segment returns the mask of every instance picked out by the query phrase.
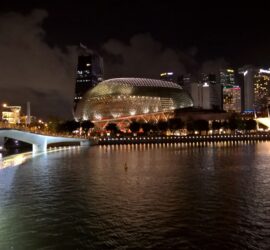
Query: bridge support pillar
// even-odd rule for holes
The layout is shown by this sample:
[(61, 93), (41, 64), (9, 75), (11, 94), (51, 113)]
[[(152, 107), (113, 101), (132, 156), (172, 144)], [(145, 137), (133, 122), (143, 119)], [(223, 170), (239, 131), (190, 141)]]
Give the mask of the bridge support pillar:
[(4, 143), (5, 145), (5, 138), (4, 137), (0, 137), (0, 151), (5, 150)]
[(44, 142), (39, 144), (34, 144), (32, 145), (32, 149), (33, 153), (44, 152), (48, 151), (47, 150), (47, 144), (48, 143)]
[(90, 140), (84, 140), (86, 141), (81, 141), (80, 144), (80, 146), (90, 146)]

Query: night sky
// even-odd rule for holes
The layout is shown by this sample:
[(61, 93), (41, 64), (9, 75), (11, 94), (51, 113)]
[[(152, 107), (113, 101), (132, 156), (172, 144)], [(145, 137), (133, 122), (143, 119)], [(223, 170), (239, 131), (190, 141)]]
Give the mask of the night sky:
[(264, 67), (269, 67), (270, 50), (269, 13), (268, 8), (263, 5), (250, 6), (246, 3), (238, 6), (228, 2), (217, 1), (216, 5), (207, 4), (203, 1), (192, 1), (188, 4), (176, 3), (181, 1), (139, 1), (71, 1), (57, 1), (53, 4), (49, 1), (5, 1), (1, 2), (0, 17), (0, 100), (25, 107), (27, 101), (31, 101), (33, 113), (40, 117), (58, 116), (65, 118), (71, 118), (71, 111), (75, 81), (75, 72), (77, 56), (76, 47), (80, 42), (99, 52), (104, 58), (106, 78), (130, 76), (158, 78), (160, 71), (173, 71), (178, 74), (216, 71), (219, 68), (227, 66), (238, 67), (247, 64), (252, 64)]

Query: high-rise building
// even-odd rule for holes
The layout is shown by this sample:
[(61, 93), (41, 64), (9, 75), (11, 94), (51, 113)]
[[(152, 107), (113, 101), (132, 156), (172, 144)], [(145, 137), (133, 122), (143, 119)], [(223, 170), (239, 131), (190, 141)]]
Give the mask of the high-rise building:
[(221, 69), (219, 73), (219, 79), (222, 89), (223, 110), (224, 110), (228, 112), (241, 112), (241, 88), (237, 85), (236, 81), (235, 72), (233, 69)]
[(235, 85), (236, 86), (224, 86), (223, 89), (223, 110), (227, 111), (228, 112), (236, 112), (240, 113), (241, 111), (241, 91), (240, 87)]
[(270, 103), (270, 70), (259, 69), (257, 73), (254, 76), (254, 105), (256, 110), (266, 110)]
[(233, 69), (221, 69), (219, 73), (220, 83), (222, 86), (226, 86), (227, 87), (231, 86), (231, 87), (236, 85), (235, 78), (235, 73)]
[(209, 105), (210, 109), (220, 110), (222, 107), (222, 88), (220, 84), (217, 80), (217, 78), (215, 74), (203, 74), (202, 81), (204, 88), (209, 88)]
[(193, 82), (190, 86), (190, 94), (192, 98), (194, 106), (195, 107), (205, 109), (209, 109), (207, 110), (214, 109), (218, 109), (220, 108), (214, 105), (216, 104), (213, 104), (213, 101), (217, 102), (216, 101), (213, 97), (214, 90), (212, 89), (216, 87), (211, 85), (210, 85), (206, 82), (204, 83)]
[(86, 47), (82, 45), (81, 44), (78, 59), (76, 79), (75, 93), (74, 102), (74, 111), (76, 108), (77, 104), (82, 98), (85, 93), (90, 89), (94, 87), (100, 82), (103, 80), (104, 69), (103, 68), (103, 60), (97, 53), (90, 50)]
[(243, 91), (244, 96), (243, 101), (244, 112), (245, 111), (263, 110), (267, 108), (270, 103), (269, 101), (270, 95), (270, 70), (267, 70), (250, 66), (246, 66), (240, 69), (239, 68), (239, 73), (243, 74), (244, 78)]

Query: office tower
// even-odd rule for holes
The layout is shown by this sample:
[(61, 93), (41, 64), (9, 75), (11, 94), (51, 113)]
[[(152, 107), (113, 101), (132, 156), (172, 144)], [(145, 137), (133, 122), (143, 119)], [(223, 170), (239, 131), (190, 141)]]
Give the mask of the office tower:
[(234, 86), (236, 85), (235, 78), (235, 73), (233, 69), (222, 69), (221, 71), (220, 69), (219, 76), (220, 84), (223, 86), (229, 87), (230, 86)]
[[(203, 88), (207, 88), (203, 91), (206, 92), (206, 89), (209, 88), (209, 90), (207, 90), (209, 98), (208, 100), (206, 95), (204, 99), (205, 107), (209, 107), (209, 109), (220, 110), (222, 107), (222, 88), (220, 84), (217, 80), (217, 78), (215, 74), (203, 74), (202, 77), (202, 83)], [(205, 103), (210, 102), (207, 104)]]
[(231, 69), (221, 69), (219, 73), (219, 79), (222, 90), (223, 110), (227, 111), (228, 112), (241, 112), (241, 90), (240, 86), (236, 84), (235, 70)]
[(223, 89), (223, 110), (227, 111), (228, 112), (236, 112), (240, 113), (241, 111), (241, 88), (238, 86), (224, 86)]
[(244, 97), (243, 99), (243, 103), (244, 111), (249, 112), (247, 111), (252, 111), (256, 110), (258, 111), (262, 111), (266, 109), (270, 103), (269, 101), (270, 95), (270, 70), (268, 69), (256, 68), (252, 66), (245, 66), (239, 69), (239, 73), (243, 74), (244, 79), (243, 90)]
[(84, 94), (90, 89), (94, 87), (100, 82), (103, 80), (103, 76), (104, 72), (103, 67), (103, 60), (97, 53), (90, 50), (86, 47), (82, 45), (80, 45), (78, 60), (76, 76), (75, 96), (74, 99), (74, 110), (75, 110), (78, 102), (82, 99)]
[(270, 103), (270, 70), (259, 69), (257, 73), (254, 76), (254, 103), (255, 109), (260, 111), (265, 110), (266, 110)]

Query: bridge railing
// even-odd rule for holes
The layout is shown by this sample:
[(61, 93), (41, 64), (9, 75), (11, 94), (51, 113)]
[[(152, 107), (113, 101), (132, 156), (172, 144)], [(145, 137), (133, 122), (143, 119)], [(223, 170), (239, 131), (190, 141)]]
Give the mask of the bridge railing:
[(0, 129), (13, 129), (21, 131), (27, 132), (44, 135), (50, 136), (65, 137), (75, 138), (82, 139), (88, 139), (88, 137), (84, 135), (82, 137), (82, 135), (66, 133), (59, 133), (53, 132), (48, 130), (48, 128), (44, 129), (42, 129), (35, 127), (28, 127), (24, 125), (9, 124), (5, 123), (0, 123)]

